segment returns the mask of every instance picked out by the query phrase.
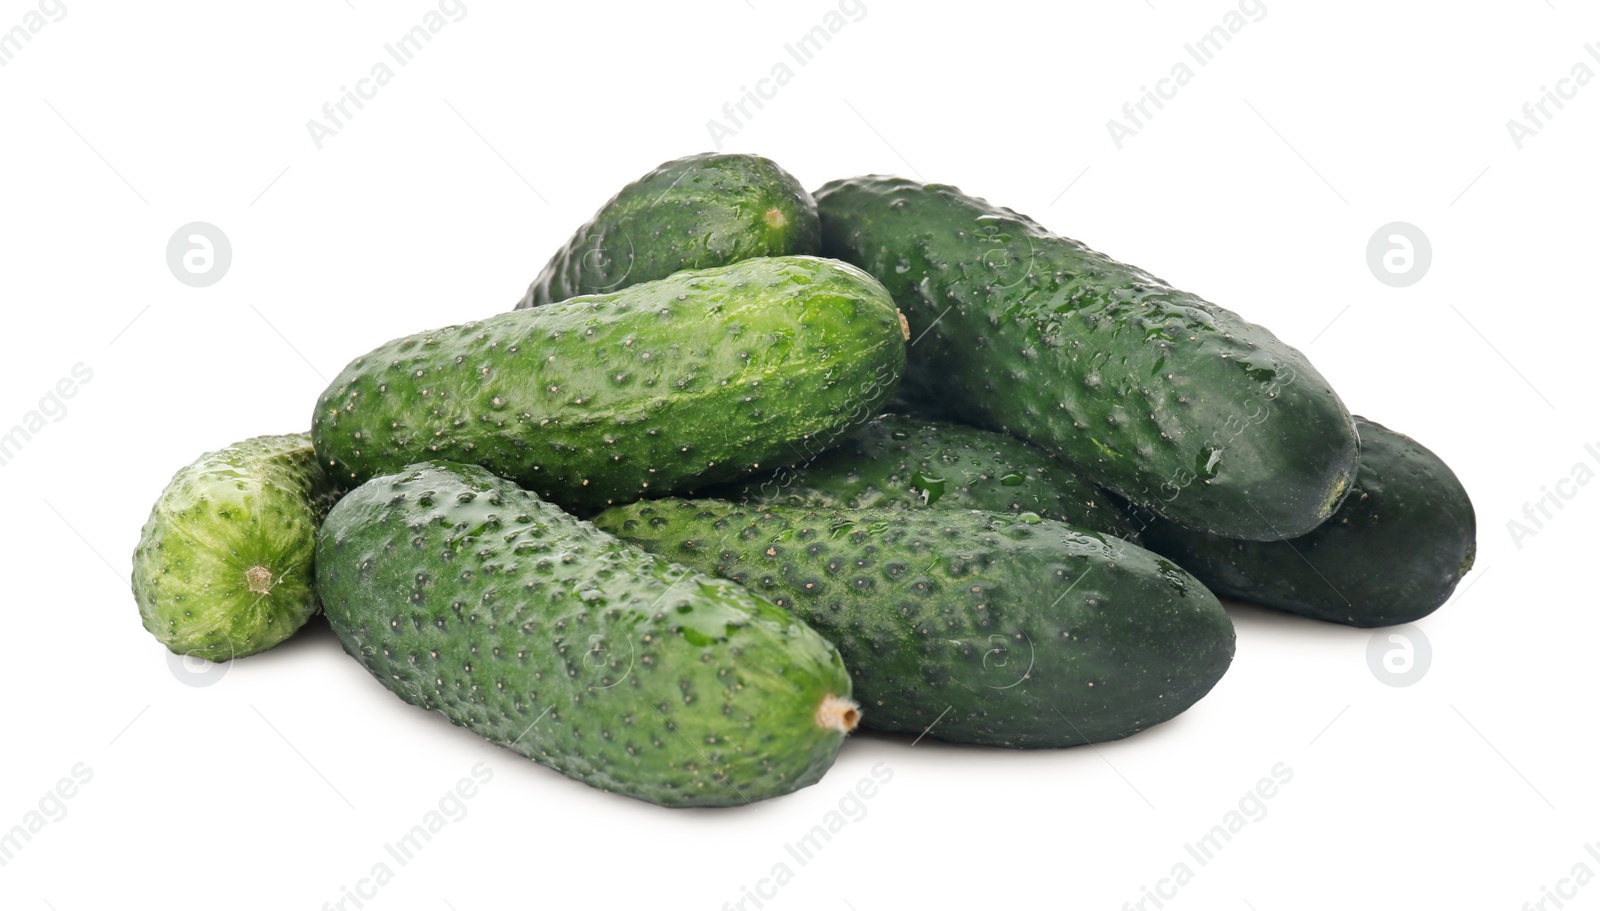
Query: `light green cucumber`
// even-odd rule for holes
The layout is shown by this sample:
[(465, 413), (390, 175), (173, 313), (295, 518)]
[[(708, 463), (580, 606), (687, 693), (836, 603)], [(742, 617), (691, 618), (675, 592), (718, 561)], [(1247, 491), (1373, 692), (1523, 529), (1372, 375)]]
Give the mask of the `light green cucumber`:
[(810, 441), (836, 439), (845, 429), (870, 418), (897, 385), (904, 363), (906, 338), (897, 312), (880, 284), (855, 266), (812, 257), (772, 257), (676, 275), (604, 295), (588, 296), (396, 339), (351, 362), (323, 393), (312, 420), (318, 456), (341, 483), (352, 486), (420, 460), (439, 459), (482, 465), (564, 507), (583, 510), (733, 479), (759, 469), (803, 459)]
[(308, 434), (257, 437), (205, 455), (176, 473), (155, 503), (133, 556), (132, 588), (145, 628), (172, 651), (220, 662), (266, 650), (287, 639), (318, 610), (313, 561), (316, 531), (336, 493), (316, 461)]

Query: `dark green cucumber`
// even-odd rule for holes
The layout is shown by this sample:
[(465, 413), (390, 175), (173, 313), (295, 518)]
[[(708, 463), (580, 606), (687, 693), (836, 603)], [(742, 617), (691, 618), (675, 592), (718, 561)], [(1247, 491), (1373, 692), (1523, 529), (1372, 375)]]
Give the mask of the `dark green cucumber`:
[(770, 160), (755, 155), (704, 153), (666, 162), (624, 188), (595, 214), (549, 261), (517, 306), (519, 310), (585, 294), (602, 293), (665, 277), (680, 270), (716, 267), (755, 257), (819, 253), (819, 227), (814, 199), (794, 177)]
[(797, 466), (703, 492), (704, 496), (734, 500), (754, 505), (800, 505), (816, 509), (907, 508), (933, 507), (1013, 513), (1031, 512), (1050, 519), (1136, 541), (1135, 526), (1119, 505), (1039, 448), (1007, 435), (962, 425), (885, 413), (856, 429), (838, 445)]
[(317, 548), (317, 576), (329, 620), (348, 653), (405, 702), (435, 711), (488, 739), (592, 786), (666, 806), (737, 806), (811, 785), (826, 771), (858, 716), (847, 673), (835, 648), (791, 615), (731, 584), (642, 553), (481, 468), (429, 461), (371, 481), (346, 496), (328, 515)]
[(156, 501), (133, 556), (132, 588), (145, 628), (172, 651), (220, 662), (266, 650), (289, 638), (318, 610), (313, 561), (316, 531), (335, 496), (334, 488), (317, 463), (308, 434), (257, 437), (205, 455), (177, 472)]
[(1358, 461), (1356, 434), (1345, 406), (1305, 357), (1258, 325), (1066, 238), (1051, 234), (1030, 219), (945, 187), (883, 176), (831, 182), (817, 192), (825, 253), (857, 264), (882, 280), (911, 324), (905, 395), (962, 420), (1012, 433), (1046, 448), (1090, 480), (1184, 525), (1240, 538), (1277, 539), (1305, 533), (1329, 517), (1347, 491)]
[(1446, 601), (1473, 564), (1475, 555), (1475, 514), (1468, 495), (1452, 471), (1436, 455), (1412, 439), (1357, 416), (1361, 445), (1360, 467), (1350, 494), (1329, 521), (1303, 536), (1280, 542), (1240, 541), (1188, 530), (1150, 515), (1143, 534), (1148, 546), (1185, 567), (1219, 594), (1315, 618), (1363, 628), (1412, 622), (1431, 613)]
[(663, 557), (736, 581), (792, 611), (838, 647), (853, 675), (866, 726), (955, 741), (1020, 748), (1057, 747), (1122, 738), (1180, 714), (1207, 693), (1230, 665), (1235, 643), (1233, 626), (1217, 599), (1189, 574), (1156, 555), (1123, 541), (1032, 516), (937, 510), (871, 510), (809, 511), (802, 507), (753, 508), (715, 500), (667, 499), (608, 509), (594, 520), (598, 526)]
[(352, 485), (417, 461), (439, 459), (480, 464), (567, 508), (591, 507), (713, 483), (806, 457), (801, 445), (815, 436), (830, 439), (874, 414), (896, 385), (904, 364), (904, 335), (900, 318), (880, 284), (853, 266), (812, 257), (773, 257), (685, 273), (604, 295), (589, 296), (394, 340), (353, 361), (323, 393), (312, 421), (317, 453), (339, 480)]

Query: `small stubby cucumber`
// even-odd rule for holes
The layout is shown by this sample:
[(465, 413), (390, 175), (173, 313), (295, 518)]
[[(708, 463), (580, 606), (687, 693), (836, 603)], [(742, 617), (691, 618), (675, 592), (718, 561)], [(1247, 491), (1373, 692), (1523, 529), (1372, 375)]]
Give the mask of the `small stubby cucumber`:
[(979, 510), (1017, 514), (1026, 512), (1137, 542), (1136, 527), (1117, 503), (1038, 447), (1004, 434), (949, 422), (885, 413), (854, 429), (841, 443), (796, 466), (695, 494), (701, 496), (733, 500), (753, 505), (796, 505), (819, 509), (933, 508)]
[(900, 316), (879, 282), (851, 265), (814, 257), (761, 257), (714, 269), (684, 272), (608, 294), (583, 297), (396, 339), (351, 362), (322, 394), (312, 421), (312, 435), (323, 464), (348, 487), (420, 460), (439, 459), (485, 466), (564, 507), (582, 510), (724, 481), (803, 458), (807, 440), (839, 438), (844, 429), (869, 419), (897, 385), (905, 362), (905, 335)]
[(329, 513), (317, 546), (317, 575), (328, 619), (346, 651), (403, 701), (441, 714), (491, 741), (592, 786), (665, 806), (732, 806), (775, 797), (812, 784), (826, 771), (859, 715), (845, 667), (833, 646), (795, 617), (737, 586), (638, 551), (481, 467), (427, 461), (370, 481), (344, 497)]
[(1476, 548), (1475, 514), (1469, 496), (1456, 475), (1438, 456), (1412, 439), (1359, 416), (1355, 419), (1361, 442), (1360, 467), (1350, 494), (1329, 521), (1303, 536), (1276, 542), (1239, 541), (1186, 529), (1151, 515), (1144, 515), (1146, 545), (1186, 568), (1218, 594), (1310, 617), (1364, 628), (1409, 623), (1428, 615), (1444, 604), (1474, 563)]
[(1213, 594), (1179, 566), (1127, 542), (1040, 518), (957, 510), (808, 510), (803, 507), (751, 507), (717, 500), (671, 498), (612, 508), (595, 517), (596, 525), (655, 554), (737, 582), (793, 612), (837, 646), (853, 676), (865, 726), (952, 741), (1017, 748), (1063, 747), (1122, 738), (1178, 715), (1206, 695), (1224, 674), (1234, 654), (1235, 634), (1229, 618)]
[(884, 283), (907, 318), (913, 338), (903, 395), (964, 422), (1009, 432), (1044, 447), (1093, 482), (1186, 526), (1238, 538), (1272, 540), (1306, 533), (1330, 516), (1347, 492), (1357, 466), (1357, 436), (1344, 404), (1303, 354), (1236, 314), (1043, 228), (1031, 219), (946, 186), (870, 175), (831, 182), (815, 192), (823, 227), (823, 252), (861, 266)]
[(523, 309), (586, 294), (602, 293), (661, 278), (681, 270), (711, 268), (761, 256), (812, 255), (820, 253), (820, 228), (814, 200), (802, 184), (772, 160), (751, 154), (703, 153), (665, 162), (621, 190), (569, 239), (540, 272), (516, 307)]
[(313, 561), (317, 529), (337, 493), (315, 458), (308, 434), (256, 437), (204, 455), (176, 473), (155, 502), (133, 556), (132, 588), (145, 628), (173, 652), (220, 662), (273, 648), (302, 627), (318, 608)]

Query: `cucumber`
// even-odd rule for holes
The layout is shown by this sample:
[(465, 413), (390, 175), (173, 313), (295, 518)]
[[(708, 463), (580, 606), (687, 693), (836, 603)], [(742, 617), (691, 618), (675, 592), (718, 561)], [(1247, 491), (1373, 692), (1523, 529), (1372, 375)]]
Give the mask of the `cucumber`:
[(662, 280), (396, 339), (351, 362), (321, 396), (311, 430), (319, 456), (342, 484), (353, 485), (428, 458), (480, 464), (566, 508), (584, 509), (726, 480), (805, 457), (801, 444), (815, 437), (834, 440), (844, 429), (869, 418), (897, 384), (904, 364), (904, 332), (898, 314), (880, 284), (853, 266), (812, 257), (776, 257), (749, 260), (717, 269), (681, 272)]
[(710, 268), (756, 257), (820, 253), (820, 227), (813, 198), (795, 178), (772, 161), (755, 155), (704, 153), (666, 162), (627, 186), (601, 208), (548, 262), (516, 307), (522, 309), (585, 294), (602, 293), (662, 278), (680, 270)]
[(1049, 450), (1086, 478), (1183, 525), (1241, 539), (1279, 539), (1306, 533), (1333, 514), (1356, 472), (1357, 440), (1350, 416), (1335, 393), (1301, 353), (1235, 314), (1042, 228), (1032, 220), (949, 188), (884, 176), (834, 181), (817, 191), (825, 254), (857, 264), (882, 280), (910, 322), (911, 339), (904, 393), (959, 420), (1015, 434)]
[(1137, 542), (1135, 527), (1122, 508), (1041, 449), (1006, 435), (962, 425), (885, 413), (854, 430), (841, 444), (802, 464), (701, 492), (704, 496), (733, 500), (753, 505), (801, 505), (817, 509), (885, 509), (930, 507), (1016, 513), (1027, 512)]
[(1148, 515), (1144, 536), (1148, 546), (1182, 565), (1219, 594), (1310, 617), (1360, 627), (1386, 626), (1416, 621), (1444, 605), (1475, 559), (1475, 513), (1466, 491), (1446, 464), (1422, 445), (1375, 422), (1356, 417), (1361, 443), (1360, 467), (1350, 494), (1330, 520), (1304, 536), (1280, 542), (1239, 541), (1189, 530)]
[(1223, 675), (1234, 653), (1234, 628), (1217, 599), (1192, 576), (1160, 557), (1123, 541), (1040, 518), (967, 511), (808, 510), (802, 507), (753, 508), (709, 499), (666, 499), (613, 508), (596, 516), (595, 525), (652, 552), (737, 582), (793, 612), (836, 645), (855, 679), (855, 696), (865, 707), (864, 726), (955, 741), (1016, 748), (1059, 747), (1123, 738), (1179, 714), (1204, 696)]
[(665, 806), (728, 806), (782, 795), (815, 782), (826, 771), (858, 716), (847, 673), (835, 648), (794, 617), (739, 588), (634, 549), (479, 467), (427, 461), (372, 480), (347, 495), (328, 515), (317, 546), (317, 577), (330, 623), (347, 651), (386, 687), (410, 704), (441, 712), (454, 723), (588, 785)]
[(132, 589), (145, 628), (173, 652), (220, 662), (266, 650), (291, 637), (318, 609), (313, 562), (316, 530), (337, 493), (316, 461), (308, 434), (257, 437), (205, 454), (176, 473), (155, 502), (133, 556)]

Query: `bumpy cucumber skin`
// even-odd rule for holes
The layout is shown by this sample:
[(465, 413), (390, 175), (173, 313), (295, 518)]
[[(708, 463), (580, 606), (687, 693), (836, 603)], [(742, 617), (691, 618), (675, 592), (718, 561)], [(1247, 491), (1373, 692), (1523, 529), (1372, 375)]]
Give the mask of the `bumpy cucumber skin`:
[(132, 588), (145, 628), (172, 651), (220, 662), (266, 650), (291, 637), (318, 609), (313, 562), (316, 531), (337, 494), (316, 461), (308, 434), (257, 437), (205, 455), (176, 473), (152, 508), (133, 556)]
[(912, 340), (903, 394), (967, 422), (1004, 430), (1047, 448), (1094, 482), (1186, 526), (1246, 539), (1269, 540), (1304, 534), (1330, 516), (1347, 491), (1358, 462), (1356, 434), (1345, 406), (1305, 357), (1258, 325), (1066, 238), (1053, 235), (1026, 217), (943, 186), (875, 176), (830, 182), (817, 191), (825, 254), (860, 265), (885, 284), (910, 323)]
[(481, 468), (429, 461), (369, 482), (346, 496), (328, 515), (318, 546), (318, 579), (329, 621), (349, 654), (399, 697), (588, 785), (665, 806), (730, 806), (778, 796), (816, 782), (832, 763), (845, 735), (818, 723), (817, 709), (829, 695), (848, 700), (851, 683), (836, 649), (794, 617), (734, 585), (638, 551)]
[(1356, 417), (1361, 444), (1360, 468), (1350, 494), (1330, 520), (1306, 535), (1280, 542), (1239, 541), (1189, 530), (1147, 515), (1146, 545), (1185, 567), (1219, 594), (1310, 617), (1360, 627), (1375, 627), (1414, 622), (1446, 602), (1475, 559), (1475, 513), (1466, 491), (1449, 467), (1421, 444), (1372, 421)]
[(657, 554), (738, 582), (794, 612), (838, 647), (853, 675), (865, 726), (961, 742), (1017, 748), (1061, 747), (1123, 738), (1179, 714), (1204, 696), (1222, 676), (1234, 655), (1234, 629), (1218, 600), (1193, 577), (1164, 559), (1131, 544), (1047, 520), (972, 511), (811, 510), (773, 505), (764, 510), (710, 499), (665, 499), (609, 509), (595, 518), (597, 526)]
[(603, 293), (666, 277), (679, 270), (711, 268), (761, 256), (814, 255), (820, 252), (820, 226), (813, 198), (795, 178), (772, 161), (756, 155), (704, 153), (666, 162), (621, 190), (552, 257), (516, 307), (523, 309), (586, 294)]
[(853, 266), (812, 257), (773, 257), (674, 276), (605, 295), (589, 296), (394, 340), (350, 363), (321, 396), (313, 420), (313, 440), (331, 475), (350, 486), (417, 461), (435, 459), (481, 464), (564, 507), (580, 510), (722, 481), (806, 457), (803, 445), (814, 437), (830, 439), (873, 415), (898, 383), (906, 355), (900, 317), (880, 284)]
[(1007, 435), (962, 425), (885, 413), (853, 430), (842, 443), (806, 462), (765, 475), (704, 491), (698, 495), (760, 505), (806, 506), (815, 509), (878, 509), (925, 508), (978, 510), (1016, 514), (1026, 512), (1137, 542), (1136, 526), (1120, 506), (1041, 449)]

